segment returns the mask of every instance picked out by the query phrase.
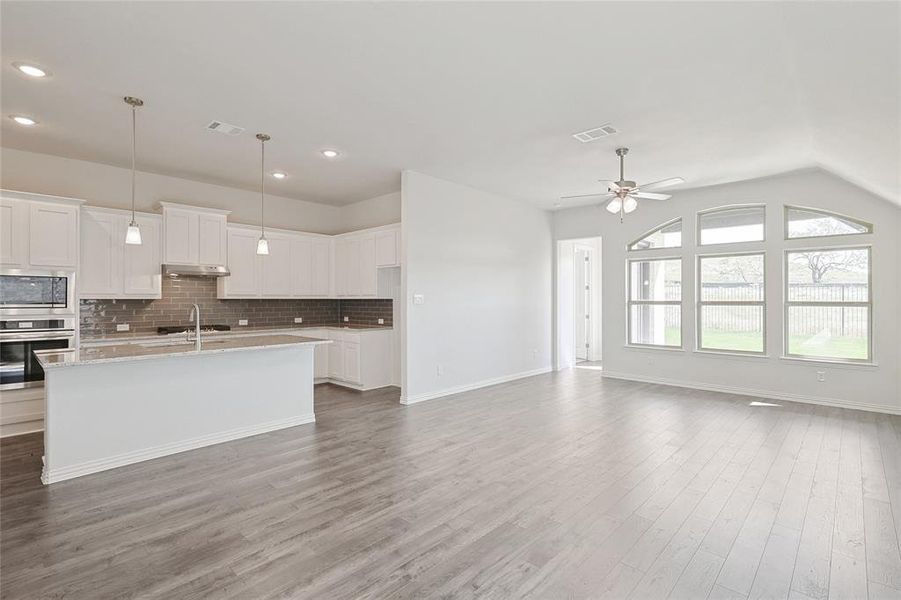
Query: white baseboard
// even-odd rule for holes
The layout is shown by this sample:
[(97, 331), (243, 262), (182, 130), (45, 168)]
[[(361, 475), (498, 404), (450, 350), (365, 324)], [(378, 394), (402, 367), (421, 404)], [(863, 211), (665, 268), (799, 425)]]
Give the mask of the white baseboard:
[(402, 396), (400, 402), (402, 404), (408, 405), (477, 389), (529, 377), (547, 373), (552, 371), (552, 366), (546, 366), (541, 368), (500, 377), (479, 381), (474, 383), (457, 386), (423, 394), (419, 394), (414, 396)]
[(195, 449), (277, 430), (315, 422), (315, 415), (309, 414), (235, 429), (131, 452), (54, 469), (48, 469), (45, 465), (41, 480), (45, 484), (49, 484), (118, 467), (136, 463)]
[(787, 401), (874, 412), (901, 415), (901, 407), (892, 407), (878, 404), (851, 402), (838, 399), (770, 391), (744, 387), (713, 384), (685, 381), (605, 371), (601, 373), (603, 377), (608, 378), (666, 385), (677, 387), (749, 396), (765, 399)]

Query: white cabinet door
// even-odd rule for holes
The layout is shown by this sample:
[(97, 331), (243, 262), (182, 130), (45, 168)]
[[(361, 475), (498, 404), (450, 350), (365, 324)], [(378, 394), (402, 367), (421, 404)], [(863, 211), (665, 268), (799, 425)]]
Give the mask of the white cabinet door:
[(357, 384), (361, 384), (361, 368), (360, 347), (360, 343), (354, 343), (344, 342), (343, 346), (344, 362), (344, 379), (350, 382)]
[[(328, 377), (342, 380), (344, 376), (344, 360), (343, 343), (340, 337), (340, 332), (330, 332), (330, 338), (333, 342), (328, 345)], [(335, 333), (339, 335), (332, 335)]]
[(256, 253), (258, 234), (251, 231), (231, 229), (228, 232), (228, 264), (231, 275), (221, 279), (220, 297), (255, 297), (259, 296), (258, 258)]
[(28, 205), (22, 201), (3, 199), (0, 202), (0, 265), (23, 268), (27, 266), (28, 236)]
[(335, 267), (334, 271), (335, 283), (335, 291), (337, 296), (344, 296), (348, 295), (348, 248), (347, 241), (343, 239), (338, 239), (335, 243)]
[(329, 296), (330, 260), (330, 240), (314, 239), (312, 243), (312, 276), (311, 274), (312, 285), (311, 294), (317, 296)]
[(226, 254), (227, 245), (226, 240), (226, 217), (222, 215), (202, 214), (197, 215), (197, 246), (198, 250), (197, 261), (200, 265), (223, 265), (227, 263)]
[(376, 266), (396, 266), (398, 263), (398, 243), (399, 233), (397, 230), (377, 231), (375, 237), (375, 258)]
[(166, 208), (164, 212), (164, 262), (168, 264), (198, 264), (198, 216), (196, 212), (178, 209)]
[(29, 225), (29, 265), (68, 267), (73, 269), (76, 265), (78, 249), (77, 228), (79, 207), (75, 206), (36, 202), (30, 204)]
[(272, 298), (288, 298), (291, 294), (292, 275), (291, 270), (291, 239), (287, 237), (269, 236), (269, 254), (259, 257), (261, 280), (261, 296)]
[(312, 239), (303, 237), (296, 237), (291, 242), (291, 294), (294, 296), (309, 296), (313, 294), (312, 265)]
[[(127, 218), (119, 214), (84, 209), (82, 213), (81, 230), (81, 251), (79, 275), (78, 279), (81, 298), (95, 298), (114, 297), (123, 292), (123, 278), (122, 263), (125, 231), (127, 226)], [(142, 228), (142, 237), (145, 243), (147, 234)]]
[[(314, 378), (319, 379), (328, 378), (329, 374), (328, 359), (330, 344), (322, 344), (314, 347)], [(319, 339), (329, 339), (328, 330), (305, 330), (302, 335), (308, 337)]]
[(374, 235), (370, 235), (362, 237), (359, 242), (360, 270), (360, 281), (359, 294), (362, 296), (377, 296), (377, 290), (376, 244)]
[(345, 276), (346, 280), (345, 287), (345, 295), (353, 297), (361, 295), (361, 266), (360, 243), (360, 239), (349, 239), (345, 241)]
[[(132, 245), (124, 244), (124, 232), (119, 236), (118, 240), (123, 250), (123, 285), (122, 292), (125, 297), (136, 298), (155, 299), (161, 297), (161, 219), (153, 217), (137, 216), (136, 220), (140, 228), (142, 239), (142, 245)], [(81, 262), (84, 266), (84, 255)], [(123, 223), (126, 228), (128, 223)]]

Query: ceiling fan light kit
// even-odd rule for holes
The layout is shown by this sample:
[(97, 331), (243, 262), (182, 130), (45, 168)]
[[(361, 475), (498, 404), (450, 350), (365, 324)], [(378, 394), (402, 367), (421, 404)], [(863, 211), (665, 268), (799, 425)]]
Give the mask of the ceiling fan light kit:
[(564, 196), (560, 200), (594, 197), (601, 199), (612, 198), (606, 205), (606, 210), (611, 213), (620, 215), (620, 221), (623, 222), (623, 216), (636, 210), (638, 206), (638, 199), (655, 200), (665, 200), (671, 198), (669, 194), (652, 193), (645, 191), (683, 183), (684, 179), (679, 176), (641, 185), (631, 180), (625, 180), (624, 173), (624, 157), (630, 152), (628, 148), (623, 147), (615, 149), (620, 162), (620, 172), (618, 181), (607, 181), (607, 193)]

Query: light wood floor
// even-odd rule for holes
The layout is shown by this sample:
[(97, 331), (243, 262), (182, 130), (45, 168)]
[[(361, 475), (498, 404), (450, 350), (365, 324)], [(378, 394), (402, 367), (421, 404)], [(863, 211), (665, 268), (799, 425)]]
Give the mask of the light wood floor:
[(11, 599), (202, 598), (568, 598), (775, 598), (810, 599), (901, 598), (901, 417), (804, 405), (751, 406), (751, 398), (603, 379), (596, 370), (579, 369), (527, 379), (409, 407), (397, 405), (397, 390), (361, 394), (329, 386), (316, 388), (317, 423), (186, 453), (45, 487), (39, 484), (41, 436), (31, 435), (2, 442), (2, 597)]

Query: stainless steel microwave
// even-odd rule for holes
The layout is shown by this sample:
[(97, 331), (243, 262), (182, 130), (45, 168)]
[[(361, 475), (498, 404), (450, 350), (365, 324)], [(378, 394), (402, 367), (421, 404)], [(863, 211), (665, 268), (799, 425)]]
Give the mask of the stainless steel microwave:
[(26, 316), (38, 314), (47, 315), (75, 315), (75, 277), (72, 271), (45, 271), (10, 269), (0, 270), (0, 316)]

